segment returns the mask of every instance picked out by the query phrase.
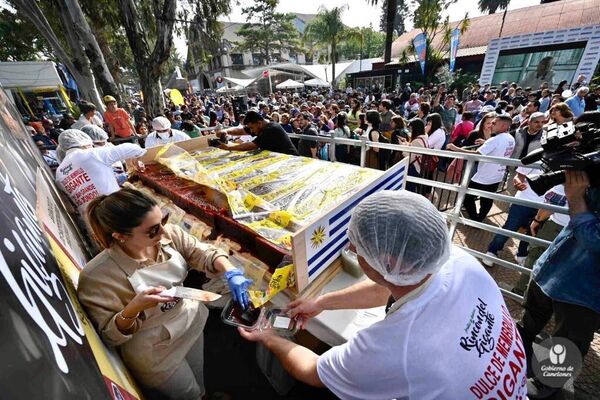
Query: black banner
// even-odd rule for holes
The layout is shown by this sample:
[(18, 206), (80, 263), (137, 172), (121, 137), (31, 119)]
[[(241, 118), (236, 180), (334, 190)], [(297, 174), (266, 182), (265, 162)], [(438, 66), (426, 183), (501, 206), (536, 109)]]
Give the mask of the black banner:
[(48, 242), (36, 218), (36, 170), (43, 165), (43, 160), (25, 130), (19, 115), (8, 99), (4, 91), (0, 89), (0, 336), (0, 397), (4, 399), (110, 399), (105, 382), (85, 335), (83, 327)]

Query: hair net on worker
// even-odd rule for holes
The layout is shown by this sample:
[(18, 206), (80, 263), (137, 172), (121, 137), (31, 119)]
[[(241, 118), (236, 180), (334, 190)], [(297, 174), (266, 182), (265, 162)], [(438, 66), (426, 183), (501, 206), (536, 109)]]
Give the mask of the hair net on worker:
[(67, 129), (60, 134), (58, 138), (58, 146), (56, 150), (58, 160), (61, 161), (64, 159), (67, 150), (74, 148), (93, 145), (92, 139), (85, 133), (80, 130), (76, 129)]
[(106, 142), (108, 139), (108, 134), (101, 128), (95, 125), (91, 124), (82, 127), (81, 130), (82, 131), (90, 137), (94, 143), (101, 142)]
[(152, 126), (155, 131), (167, 130), (167, 129), (171, 128), (171, 124), (169, 120), (165, 117), (160, 116), (155, 118), (152, 121)]
[(357, 254), (364, 258), (366, 262), (388, 282), (400, 286), (414, 285), (424, 279), (426, 275), (437, 272), (450, 256), (450, 242), (448, 230), (444, 217), (425, 197), (406, 191), (382, 191), (368, 197), (359, 203), (353, 211), (348, 230), (349, 239), (355, 245)]

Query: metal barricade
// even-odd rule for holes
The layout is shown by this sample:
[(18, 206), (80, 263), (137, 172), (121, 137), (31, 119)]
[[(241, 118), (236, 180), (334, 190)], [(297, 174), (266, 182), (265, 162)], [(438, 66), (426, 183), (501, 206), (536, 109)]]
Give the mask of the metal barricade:
[[(416, 154), (450, 158), (458, 164), (449, 175), (447, 171), (438, 175), (426, 176), (407, 176), (407, 181), (433, 189), (433, 202), (445, 217), (449, 225), (451, 239), (454, 240), (458, 225), (466, 226), (534, 244), (547, 247), (551, 242), (466, 218), (462, 216), (461, 209), (467, 194), (502, 202), (567, 214), (568, 208), (545, 203), (540, 203), (515, 197), (497, 192), (490, 192), (469, 188), (470, 179), (474, 172), (477, 163), (488, 162), (513, 167), (523, 166), (519, 159), (495, 157), (400, 145), (372, 142), (363, 137), (358, 140), (334, 137), (333, 133), (328, 137), (307, 135), (289, 134), (290, 137), (321, 142), (329, 144), (329, 156), (331, 161), (335, 161), (335, 147), (341, 145), (355, 146), (360, 148), (360, 166), (365, 166), (367, 151), (372, 148), (386, 149), (400, 151), (406, 155)], [(504, 260), (464, 246), (457, 246), (479, 259), (493, 262), (497, 266), (530, 275), (530, 270), (512, 262)], [(506, 296), (520, 302), (523, 297), (504, 288), (500, 287), (501, 292)], [(542, 168), (539, 164), (527, 166), (534, 168)], [(506, 174), (502, 185), (506, 185)]]

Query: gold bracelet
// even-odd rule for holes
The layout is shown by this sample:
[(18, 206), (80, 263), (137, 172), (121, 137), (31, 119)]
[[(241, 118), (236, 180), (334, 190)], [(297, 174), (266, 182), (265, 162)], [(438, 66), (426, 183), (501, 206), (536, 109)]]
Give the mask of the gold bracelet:
[(135, 316), (131, 317), (126, 317), (122, 314), (124, 310), (121, 310), (117, 315), (122, 319), (127, 321), (136, 320), (138, 317), (140, 313), (138, 312)]

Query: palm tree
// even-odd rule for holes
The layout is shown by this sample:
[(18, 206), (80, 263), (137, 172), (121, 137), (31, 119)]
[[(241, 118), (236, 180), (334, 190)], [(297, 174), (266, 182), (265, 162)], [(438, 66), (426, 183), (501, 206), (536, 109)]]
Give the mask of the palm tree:
[(346, 31), (346, 28), (342, 21), (341, 16), (347, 6), (335, 7), (330, 10), (321, 7), (316, 17), (307, 25), (304, 33), (307, 38), (325, 46), (329, 46), (330, 50), (330, 61), (332, 65), (332, 76), (331, 81), (332, 87), (335, 87), (335, 65), (337, 61), (337, 46)]
[[(386, 35), (384, 55), (384, 63), (388, 64), (391, 60), (391, 51), (393, 39), (394, 26), (394, 22), (398, 6), (398, 0), (389, 0), (385, 3), (387, 4), (386, 15)], [(373, 5), (377, 5), (379, 0), (366, 0)]]
[(511, 0), (479, 0), (478, 3), (479, 10), (484, 13), (493, 14), (498, 10), (504, 10), (501, 26), (499, 34), (499, 38), (501, 36), (507, 12), (507, 8)]

